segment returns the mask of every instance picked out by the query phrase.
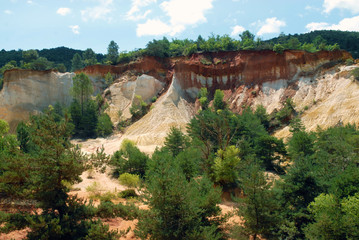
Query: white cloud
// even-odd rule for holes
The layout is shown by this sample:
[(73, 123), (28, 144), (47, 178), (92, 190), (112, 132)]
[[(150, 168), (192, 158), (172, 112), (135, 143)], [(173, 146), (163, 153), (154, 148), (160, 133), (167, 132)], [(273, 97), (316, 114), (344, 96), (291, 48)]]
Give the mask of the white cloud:
[(153, 3), (155, 3), (158, 1), (156, 0), (132, 0), (132, 4), (131, 9), (127, 12), (126, 16), (128, 20), (132, 20), (135, 21), (146, 18), (148, 14), (152, 13), (151, 12), (151, 10), (148, 10), (143, 13), (141, 13), (141, 8), (145, 7)]
[(29, 0), (26, 2), (29, 4), (33, 4), (33, 1)]
[(85, 10), (81, 10), (81, 14), (83, 21), (94, 20), (102, 19), (103, 20), (109, 21), (112, 19), (107, 15), (113, 11), (113, 5), (112, 7), (113, 0), (98, 0), (96, 1), (100, 4), (98, 6), (86, 8)]
[(343, 9), (348, 10), (355, 14), (355, 13), (359, 13), (359, 7), (358, 0), (324, 0), (323, 7), (324, 7), (324, 11), (325, 13), (329, 13), (333, 10), (337, 8), (339, 9)]
[(170, 1), (165, 1), (160, 5), (162, 9), (170, 18), (170, 22), (172, 26), (181, 25), (192, 25), (201, 22), (206, 22), (207, 20), (204, 15), (205, 11), (210, 10), (208, 9), (214, 8), (212, 4), (213, 0), (169, 0)]
[(81, 28), (77, 25), (72, 25), (68, 27), (71, 28), (72, 32), (75, 34), (80, 34), (79, 29)]
[(10, 10), (4, 10), (4, 13), (10, 15), (14, 13)]
[[(164, 22), (161, 18), (152, 19), (148, 19), (145, 23), (137, 25), (137, 36), (154, 35), (156, 36), (168, 34), (172, 36), (184, 31), (188, 25), (192, 25), (192, 26), (199, 23), (206, 22), (205, 12), (213, 7), (212, 3), (214, 0), (169, 0), (163, 1), (160, 5), (160, 7), (165, 14), (169, 17), (169, 22)], [(150, 11), (149, 10), (141, 14), (141, 8), (148, 6), (149, 4), (157, 2), (157, 0), (132, 0), (132, 7), (127, 14), (127, 18), (131, 20), (137, 20), (141, 19), (146, 18)]]
[(283, 21), (279, 20), (275, 17), (271, 18), (267, 18), (264, 23), (259, 22), (259, 23), (261, 26), (261, 27), (257, 33), (258, 36), (264, 35), (265, 34), (278, 33), (280, 32), (280, 28), (286, 26), (286, 23)]
[(69, 8), (59, 8), (56, 13), (60, 15), (65, 16), (70, 13), (71, 13), (71, 9)]
[(157, 36), (168, 34), (172, 36), (179, 32), (183, 31), (184, 29), (180, 26), (172, 27), (172, 26), (165, 23), (158, 19), (149, 19), (143, 24), (139, 24), (138, 23), (136, 32), (137, 36)]
[(239, 36), (237, 35), (245, 31), (245, 28), (239, 25), (237, 25), (232, 28), (231, 36)]
[(339, 24), (334, 24), (330, 25), (329, 23), (323, 22), (313, 22), (306, 25), (306, 29), (307, 27), (308, 31), (321, 30), (332, 30), (351, 31), (359, 31), (359, 16), (354, 16), (356, 17), (349, 18), (345, 18), (338, 23)]

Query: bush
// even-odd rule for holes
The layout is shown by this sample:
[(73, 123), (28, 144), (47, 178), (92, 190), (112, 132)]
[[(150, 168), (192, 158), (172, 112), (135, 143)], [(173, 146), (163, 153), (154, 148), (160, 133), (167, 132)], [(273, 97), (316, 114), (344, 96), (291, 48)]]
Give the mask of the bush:
[(98, 119), (98, 121), (96, 131), (98, 136), (104, 137), (110, 135), (113, 131), (113, 125), (110, 118), (108, 114), (104, 113), (103, 114), (102, 113)]
[(352, 70), (351, 74), (352, 74), (353, 77), (354, 75), (355, 80), (359, 81), (359, 68), (354, 68), (356, 69)]
[(138, 196), (135, 190), (133, 189), (127, 189), (123, 191), (121, 191), (118, 195), (118, 197), (123, 198), (137, 198)]
[(120, 175), (119, 178), (120, 183), (128, 187), (137, 187), (140, 181), (140, 179), (138, 175), (134, 174), (126, 173), (124, 173)]
[(86, 186), (86, 191), (90, 193), (90, 198), (98, 198), (101, 194), (101, 187), (99, 183), (97, 182), (93, 182), (92, 184), (87, 187)]
[(353, 59), (347, 59), (345, 62), (347, 66), (353, 65), (354, 63)]

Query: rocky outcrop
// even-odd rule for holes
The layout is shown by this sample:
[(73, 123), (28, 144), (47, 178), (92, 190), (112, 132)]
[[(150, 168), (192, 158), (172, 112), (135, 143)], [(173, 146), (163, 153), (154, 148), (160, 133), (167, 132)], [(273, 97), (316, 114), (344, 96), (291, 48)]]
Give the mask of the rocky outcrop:
[[(135, 95), (140, 95), (145, 102), (150, 102), (154, 96), (158, 97), (148, 114), (128, 128), (123, 135), (116, 135), (117, 140), (111, 137), (111, 146), (118, 144), (125, 138), (133, 140), (144, 150), (151, 152), (157, 146), (163, 144), (165, 137), (171, 126), (181, 127), (185, 131), (185, 126), (195, 113), (195, 100), (201, 87), (208, 88), (212, 99), (215, 89), (222, 89), (225, 93), (225, 97), (231, 109), (240, 113), (246, 106), (254, 107), (259, 104), (264, 105), (269, 112), (281, 108), (285, 98), (292, 97), (297, 106), (298, 110), (306, 109), (303, 115), (303, 122), (310, 129), (317, 124), (334, 124), (333, 120), (346, 122), (347, 116), (352, 116), (349, 122), (355, 122), (359, 117), (354, 109), (353, 103), (359, 104), (356, 100), (356, 83), (351, 80), (348, 68), (339, 69), (335, 65), (351, 57), (349, 53), (342, 51), (309, 53), (302, 51), (285, 51), (281, 54), (266, 50), (262, 51), (219, 52), (195, 54), (190, 57), (182, 57), (167, 59), (159, 59), (152, 57), (147, 57), (132, 63), (115, 66), (96, 65), (87, 67), (82, 70), (92, 79), (96, 92), (102, 92), (109, 105), (107, 111), (114, 123), (120, 119), (118, 114), (120, 110), (125, 118), (130, 117), (129, 110)], [(30, 112), (39, 111), (51, 104), (58, 102), (68, 104), (71, 100), (69, 92), (72, 82), (73, 73), (62, 74), (49, 71), (42, 72), (27, 70), (12, 70), (5, 73), (4, 89), (0, 92), (0, 117), (10, 122), (12, 127), (20, 120), (25, 119)], [(109, 71), (115, 79), (113, 83), (107, 90), (104, 80), (105, 76)], [(342, 89), (349, 86), (353, 92), (350, 96)], [(336, 104), (339, 99), (342, 112), (337, 110)], [(330, 118), (330, 113), (337, 117)]]
[(4, 86), (0, 93), (0, 119), (3, 119), (9, 122), (12, 132), (17, 124), (19, 122), (28, 118), (29, 114), (33, 114), (40, 111), (57, 102), (66, 105), (70, 104), (72, 98), (69, 91), (72, 86), (72, 78), (75, 73), (60, 73), (52, 71), (17, 70), (9, 70), (4, 73)]

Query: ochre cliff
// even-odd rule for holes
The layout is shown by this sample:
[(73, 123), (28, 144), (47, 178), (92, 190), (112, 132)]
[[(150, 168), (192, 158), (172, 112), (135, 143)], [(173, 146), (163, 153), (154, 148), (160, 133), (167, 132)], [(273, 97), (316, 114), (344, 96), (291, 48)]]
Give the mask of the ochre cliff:
[[(348, 67), (338, 67), (340, 63), (351, 57), (349, 53), (341, 51), (309, 53), (302, 51), (285, 51), (281, 54), (267, 51), (248, 51), (205, 53), (195, 54), (190, 57), (182, 57), (162, 59), (151, 57), (145, 57), (135, 62), (113, 66), (94, 65), (86, 67), (82, 71), (89, 75), (93, 82), (96, 92), (102, 92), (110, 107), (106, 110), (116, 124), (119, 120), (118, 112), (122, 112), (123, 119), (130, 117), (129, 110), (135, 95), (140, 95), (148, 104), (153, 97), (157, 98), (148, 114), (128, 128), (125, 133), (111, 138), (111, 146), (107, 145), (107, 152), (111, 153), (117, 149), (124, 138), (132, 139), (144, 150), (151, 152), (158, 145), (163, 144), (165, 137), (171, 126), (177, 126), (183, 129), (196, 111), (195, 100), (201, 87), (207, 87), (212, 99), (215, 89), (221, 89), (225, 91), (225, 98), (232, 110), (239, 112), (247, 106), (254, 107), (259, 104), (264, 105), (270, 113), (275, 109), (280, 109), (285, 99), (289, 97), (293, 98), (299, 111), (307, 109), (302, 115), (304, 124), (310, 129), (314, 128), (318, 124), (333, 123), (333, 121), (345, 121), (345, 112), (352, 111), (350, 122), (356, 122), (359, 117), (353, 109), (353, 104), (343, 104), (350, 102), (357, 104), (356, 93), (352, 93), (350, 99), (342, 88), (349, 87), (355, 92), (357, 88), (357, 83), (352, 81)], [(71, 101), (69, 94), (73, 73), (60, 74), (55, 72), (42, 72), (19, 70), (12, 70), (5, 73), (5, 85), (0, 94), (0, 118), (4, 118), (13, 123), (24, 118), (26, 113), (41, 110), (48, 105), (58, 101), (67, 104)], [(109, 71), (114, 77), (114, 83), (106, 89), (104, 78)], [(335, 105), (335, 99), (341, 99), (342, 109), (340, 113)], [(318, 113), (324, 115), (332, 114), (336, 117), (314, 116)], [(279, 134), (284, 137), (286, 129)], [(330, 103), (322, 105), (331, 98)]]
[(51, 104), (58, 102), (65, 105), (69, 105), (72, 99), (69, 91), (72, 86), (72, 78), (75, 73), (60, 73), (52, 71), (19, 70), (17, 68), (13, 70), (9, 70), (4, 73), (4, 84), (3, 88), (0, 92), (0, 119), (3, 119), (9, 122), (12, 133), (18, 122), (27, 119), (30, 113), (33, 114), (43, 110)]

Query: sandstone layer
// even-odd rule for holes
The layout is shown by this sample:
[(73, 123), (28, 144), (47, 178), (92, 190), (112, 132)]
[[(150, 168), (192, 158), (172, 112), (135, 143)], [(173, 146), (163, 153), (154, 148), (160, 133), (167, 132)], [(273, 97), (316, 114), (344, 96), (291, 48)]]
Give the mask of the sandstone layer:
[[(254, 107), (260, 104), (266, 107), (269, 113), (281, 108), (286, 98), (292, 97), (299, 111), (303, 111), (302, 120), (309, 130), (314, 129), (317, 124), (324, 126), (335, 125), (338, 121), (347, 122), (357, 122), (359, 118), (355, 106), (359, 104), (356, 82), (349, 75), (350, 67), (336, 67), (350, 57), (349, 53), (341, 51), (309, 53), (302, 51), (284, 51), (283, 55), (270, 51), (238, 51), (236, 52), (220, 52), (197, 54), (187, 57), (160, 59), (152, 57), (145, 57), (135, 62), (113, 66), (94, 65), (86, 67), (82, 71), (89, 75), (93, 82), (96, 92), (102, 92), (109, 105), (108, 112), (113, 122), (119, 121), (118, 111), (122, 112), (122, 118), (130, 118), (129, 109), (136, 95), (140, 95), (145, 102), (150, 103), (153, 97), (157, 97), (148, 114), (128, 128), (124, 134), (117, 134), (109, 138), (108, 142), (104, 139), (96, 142), (103, 144), (107, 152), (111, 153), (118, 149), (123, 138), (128, 138), (134, 141), (144, 150), (151, 152), (157, 146), (163, 144), (166, 135), (172, 126), (181, 127), (184, 131), (186, 125), (195, 113), (195, 100), (201, 87), (207, 87), (211, 99), (216, 89), (222, 89), (225, 93), (225, 98), (233, 111), (240, 112), (246, 107)], [(29, 112), (39, 111), (51, 104), (58, 102), (68, 104), (71, 100), (69, 92), (72, 82), (73, 73), (62, 74), (50, 71), (40, 72), (28, 70), (13, 70), (5, 72), (4, 81), (5, 85), (0, 94), (0, 116), (15, 126), (16, 122), (25, 118)], [(104, 78), (109, 71), (114, 78), (114, 83), (106, 89)], [(283, 137), (288, 135), (288, 130), (283, 130), (277, 135)]]
[(72, 78), (75, 73), (60, 73), (52, 71), (19, 70), (18, 70), (9, 70), (4, 73), (4, 84), (3, 88), (0, 92), (0, 119), (3, 119), (9, 122), (12, 133), (17, 125), (17, 123), (28, 118), (29, 114), (34, 114), (43, 110), (50, 105), (53, 105), (58, 102), (65, 105), (69, 105), (72, 99), (69, 91), (72, 86)]

